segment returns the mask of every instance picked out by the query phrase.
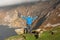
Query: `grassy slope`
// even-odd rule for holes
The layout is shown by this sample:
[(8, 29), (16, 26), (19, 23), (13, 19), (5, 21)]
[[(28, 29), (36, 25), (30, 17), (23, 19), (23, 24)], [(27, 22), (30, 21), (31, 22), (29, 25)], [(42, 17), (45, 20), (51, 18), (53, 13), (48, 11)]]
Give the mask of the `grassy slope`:
[[(32, 34), (24, 34), (24, 37), (22, 35), (12, 36), (14, 37), (10, 37), (6, 40), (10, 39), (9, 40), (15, 39), (14, 40), (20, 39), (21, 37), (25, 38), (25, 40), (60, 40), (60, 26), (56, 27), (49, 31), (46, 31), (41, 34), (40, 38), (36, 39), (34, 35)], [(53, 33), (52, 35), (51, 30)]]
[[(39, 40), (60, 40), (60, 26), (58, 27), (56, 27), (49, 31), (47, 31), (42, 34), (41, 35), (39, 39), (37, 40), (41, 39)], [(53, 34), (51, 32), (52, 30)]]

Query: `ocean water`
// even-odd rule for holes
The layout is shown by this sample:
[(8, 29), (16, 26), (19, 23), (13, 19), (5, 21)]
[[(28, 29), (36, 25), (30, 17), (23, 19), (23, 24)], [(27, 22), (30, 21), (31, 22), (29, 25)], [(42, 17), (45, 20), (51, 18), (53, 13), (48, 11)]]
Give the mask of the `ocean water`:
[(7, 26), (0, 25), (0, 40), (3, 40), (11, 36), (17, 35), (13, 28), (10, 28)]

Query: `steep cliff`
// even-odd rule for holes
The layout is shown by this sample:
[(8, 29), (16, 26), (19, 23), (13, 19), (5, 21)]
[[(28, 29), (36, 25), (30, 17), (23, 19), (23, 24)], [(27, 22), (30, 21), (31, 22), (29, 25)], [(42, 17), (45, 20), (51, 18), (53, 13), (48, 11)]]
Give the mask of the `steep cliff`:
[[(57, 6), (56, 9), (54, 4), (58, 2), (58, 0), (53, 0), (48, 2), (46, 1), (39, 2), (28, 4), (20, 5), (15, 7), (7, 8), (1, 8), (0, 11), (0, 25), (7, 25), (12, 28), (14, 27), (15, 28), (19, 27), (22, 28), (26, 27), (26, 21), (24, 20), (20, 17), (21, 15), (26, 16), (31, 15), (29, 16), (35, 17), (33, 16), (38, 16), (38, 19), (35, 20), (32, 25), (34, 27), (33, 30), (35, 27), (38, 28), (43, 27), (41, 28), (49, 26), (53, 26), (60, 25), (60, 6), (58, 5), (59, 6), (55, 5)], [(54, 8), (55, 8), (55, 9), (54, 10)], [(55, 25), (55, 24), (56, 24), (57, 25)]]

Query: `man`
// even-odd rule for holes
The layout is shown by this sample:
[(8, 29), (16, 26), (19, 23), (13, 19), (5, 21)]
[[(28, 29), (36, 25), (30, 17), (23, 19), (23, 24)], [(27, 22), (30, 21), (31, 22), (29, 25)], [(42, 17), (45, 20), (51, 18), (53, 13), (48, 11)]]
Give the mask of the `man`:
[(36, 20), (37, 16), (33, 17), (29, 16), (25, 16), (21, 15), (21, 18), (25, 20), (27, 25), (27, 29), (29, 33), (30, 32), (32, 31), (32, 27), (31, 26), (34, 20)]

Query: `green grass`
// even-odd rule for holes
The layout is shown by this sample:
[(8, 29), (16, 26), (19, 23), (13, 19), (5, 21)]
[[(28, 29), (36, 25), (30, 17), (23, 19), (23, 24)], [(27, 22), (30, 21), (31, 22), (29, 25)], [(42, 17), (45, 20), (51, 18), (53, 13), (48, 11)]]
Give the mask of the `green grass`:
[(25, 34), (21, 35), (18, 35), (10, 37), (4, 40), (17, 40), (23, 38), (23, 40), (35, 40), (36, 39), (34, 35), (32, 34)]
[(4, 40), (16, 40), (22, 38), (24, 39), (22, 35), (17, 35), (10, 37)]
[[(12, 40), (12, 39), (16, 40), (22, 38), (24, 38), (24, 40), (56, 40), (60, 40), (60, 26), (58, 26), (56, 27), (51, 30), (43, 32), (38, 39), (35, 39), (37, 38), (33, 35), (35, 34), (30, 34), (18, 35), (10, 37), (5, 40), (9, 40), (7, 39)], [(53, 34), (51, 32), (52, 30)]]
[[(40, 38), (37, 39), (40, 40), (60, 40), (60, 26), (56, 27), (49, 31), (46, 31), (41, 34)], [(51, 32), (52, 30), (53, 34)]]
[(24, 40), (36, 40), (35, 36), (32, 34), (25, 34), (23, 35), (27, 38)]

